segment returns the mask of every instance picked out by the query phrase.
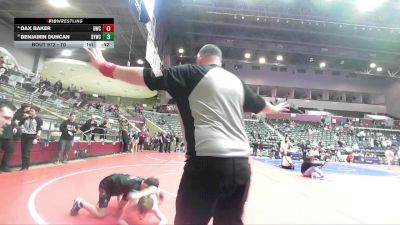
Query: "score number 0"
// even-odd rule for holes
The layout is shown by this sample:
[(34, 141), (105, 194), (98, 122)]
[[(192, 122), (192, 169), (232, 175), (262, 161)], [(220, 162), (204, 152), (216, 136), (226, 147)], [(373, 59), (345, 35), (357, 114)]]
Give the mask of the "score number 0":
[(114, 32), (114, 24), (103, 24), (103, 32)]

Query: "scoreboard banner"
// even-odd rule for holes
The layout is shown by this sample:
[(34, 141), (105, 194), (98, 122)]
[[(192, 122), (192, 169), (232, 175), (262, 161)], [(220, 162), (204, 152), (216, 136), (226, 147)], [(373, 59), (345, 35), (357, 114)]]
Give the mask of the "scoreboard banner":
[(21, 48), (81, 48), (85, 47), (92, 48), (114, 48), (114, 42), (115, 38), (114, 33), (114, 18), (14, 18), (14, 46)]

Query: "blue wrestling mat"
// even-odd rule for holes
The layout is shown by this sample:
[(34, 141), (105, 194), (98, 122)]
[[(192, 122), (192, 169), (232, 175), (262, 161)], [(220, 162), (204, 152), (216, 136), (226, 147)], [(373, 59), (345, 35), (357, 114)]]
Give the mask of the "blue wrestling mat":
[[(366, 168), (362, 168), (354, 166), (344, 164), (336, 163), (331, 163), (327, 162), (323, 168), (323, 171), (328, 174), (348, 174), (357, 175), (380, 176), (400, 176), (400, 173), (386, 171), (382, 170)], [(281, 159), (272, 159), (261, 157), (252, 157), (252, 159), (259, 161), (263, 163), (270, 164), (275, 166), (280, 167), (281, 163)], [(295, 166), (295, 170), (290, 170), (288, 171), (293, 171), (299, 173), (301, 167), (302, 161), (300, 161), (294, 160), (293, 162)]]

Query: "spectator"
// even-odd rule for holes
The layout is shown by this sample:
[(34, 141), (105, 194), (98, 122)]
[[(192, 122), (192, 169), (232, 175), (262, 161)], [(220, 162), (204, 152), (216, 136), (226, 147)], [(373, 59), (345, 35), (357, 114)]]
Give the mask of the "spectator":
[(124, 121), (121, 125), (120, 130), (121, 137), (123, 144), (123, 152), (125, 153), (129, 152), (130, 139), (128, 131), (129, 128), (127, 123), (125, 122)]
[(271, 151), (270, 154), (270, 158), (273, 159), (278, 159), (280, 157), (279, 154), (279, 144), (276, 142), (275, 141), (272, 145)]
[(145, 138), (146, 139), (149, 135), (148, 131), (144, 128), (143, 128), (142, 132), (139, 133), (138, 151), (144, 152), (143, 151)]
[(165, 151), (166, 141), (166, 134), (162, 132), (160, 132), (158, 136), (159, 136), (158, 142), (159, 148), (159, 152), (167, 152)]
[(264, 150), (264, 145), (262, 141), (263, 140), (260, 140), (258, 146), (258, 151), (260, 155), (261, 155)]
[(8, 164), (14, 152), (14, 146), (15, 144), (13, 138), (13, 129), (15, 126), (13, 122), (11, 123), (13, 124), (5, 126), (0, 136), (0, 148), (4, 151), (4, 155), (3, 155), (0, 167), (0, 171), (5, 172), (10, 172), (10, 170), (8, 166)]
[(309, 156), (313, 156), (315, 158), (319, 158), (320, 156), (320, 155), (319, 151), (317, 147), (312, 147), (310, 151), (309, 152)]
[[(14, 115), (13, 120), (16, 125), (18, 125), (21, 120), (29, 117), (30, 105), (29, 103), (22, 103), (20, 108), (16, 111)], [(18, 126), (14, 128), (13, 132), (15, 136), (15, 137), (20, 138), (21, 136), (21, 127), (18, 127)]]
[(55, 92), (58, 97), (61, 93), (62, 91), (62, 84), (61, 80), (58, 80), (53, 86)]
[(308, 146), (305, 140), (302, 140), (299, 146), (302, 153), (302, 157), (303, 161), (306, 160), (308, 151)]
[(14, 113), (16, 109), (14, 105), (10, 102), (6, 100), (0, 100), (0, 135), (2, 132), (2, 128), (3, 128), (8, 125), (11, 125)]
[(100, 134), (100, 140), (104, 141), (105, 139), (106, 141), (106, 137), (107, 129), (108, 129), (110, 125), (109, 126), (109, 122), (107, 119), (103, 121), (104, 122), (100, 124), (98, 128), (97, 127), (95, 133)]
[(30, 104), (28, 103), (22, 103), (20, 108), (15, 112), (13, 119), (14, 121), (15, 119), (16, 123), (18, 123), (24, 118), (30, 117), (29, 116)]
[(259, 142), (255, 142), (252, 144), (253, 150), (253, 154), (251, 155), (256, 156), (257, 155), (257, 151)]
[(400, 166), (400, 156), (399, 158), (400, 154), (400, 147), (397, 147), (397, 150), (394, 151), (397, 151), (397, 156), (398, 156), (397, 160)]
[(19, 123), (21, 127), (22, 131), (21, 140), (21, 150), (22, 162), (22, 166), (20, 170), (28, 170), (30, 165), (30, 156), (31, 150), (33, 145), (37, 144), (41, 134), (42, 130), (43, 120), (39, 117), (38, 116), (39, 111), (40, 113), (40, 109), (36, 107), (31, 107), (29, 113), (29, 117), (27, 118), (22, 119)]
[(180, 135), (182, 134), (177, 134), (175, 137), (175, 152), (180, 152), (181, 150), (180, 145), (181, 139)]
[(154, 135), (151, 139), (151, 145), (152, 143), (151, 150), (156, 151), (157, 151), (159, 147), (158, 145), (158, 141), (159, 137), (158, 135)]
[(348, 153), (347, 158), (346, 156), (346, 161), (349, 163), (353, 163), (354, 159), (353, 151), (352, 151), (350, 147), (350, 151), (346, 150)]
[[(89, 120), (88, 120), (81, 126), (80, 130), (84, 133), (83, 138), (84, 142), (85, 141), (87, 136), (91, 135), (91, 141), (94, 141), (94, 134), (93, 136), (92, 131), (98, 126), (97, 124), (97, 120), (96, 122), (95, 117), (93, 114)], [(90, 135), (89, 133), (90, 130)]]
[(59, 140), (58, 151), (55, 161), (55, 164), (59, 164), (61, 159), (62, 164), (63, 163), (67, 163), (68, 159), (68, 155), (70, 151), (70, 148), (73, 146), (74, 136), (79, 126), (75, 123), (76, 115), (75, 113), (71, 113), (69, 116), (68, 120), (63, 121), (60, 126), (61, 135)]
[(290, 143), (289, 139), (287, 135), (285, 135), (285, 138), (281, 141), (280, 148), (280, 155), (281, 159), (282, 157), (287, 155), (289, 148)]
[(391, 148), (387, 148), (385, 152), (385, 155), (386, 161), (389, 167), (390, 165), (391, 167), (391, 164), (394, 158), (394, 154)]
[(133, 131), (132, 134), (132, 140), (133, 138), (132, 145), (132, 150), (133, 152), (137, 152), (138, 150), (139, 137), (139, 133), (137, 131)]
[(171, 147), (172, 139), (172, 135), (171, 133), (167, 133), (165, 137), (166, 137), (166, 141), (165, 144), (166, 144), (165, 148), (165, 152), (171, 153)]
[(3, 172), (10, 172), (9, 168), (8, 167), (9, 160), (10, 160), (14, 151), (13, 134), (14, 122), (12, 122), (12, 120), (14, 113), (16, 109), (14, 105), (7, 101), (2, 100), (1, 102), (0, 100), (0, 146), (2, 150), (3, 148), (4, 154), (1, 161), (0, 170)]

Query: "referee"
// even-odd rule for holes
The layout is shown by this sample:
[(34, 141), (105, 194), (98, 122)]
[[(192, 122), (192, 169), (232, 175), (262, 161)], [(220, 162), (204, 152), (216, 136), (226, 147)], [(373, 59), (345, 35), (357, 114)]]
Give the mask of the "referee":
[(206, 225), (212, 217), (215, 224), (243, 224), (242, 217), (244, 204), (247, 198), (251, 172), (248, 160), (250, 149), (242, 116), (244, 111), (253, 113), (264, 112), (268, 113), (272, 112), (287, 111), (288, 103), (282, 103), (274, 106), (256, 94), (236, 76), (221, 67), (222, 55), (221, 51), (216, 45), (208, 44), (201, 48), (197, 56), (197, 65), (180, 65), (156, 71), (147, 68), (135, 67), (125, 67), (106, 62), (99, 49), (87, 49), (93, 63), (103, 75), (137, 85), (146, 86), (152, 90), (166, 90), (176, 101), (183, 124), (185, 135), (187, 150), (186, 154), (187, 158), (176, 199), (176, 209), (175, 224), (187, 224)]

